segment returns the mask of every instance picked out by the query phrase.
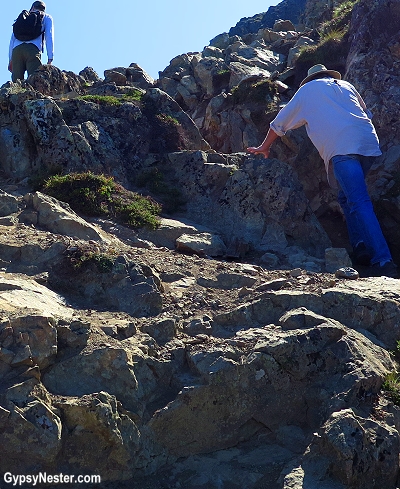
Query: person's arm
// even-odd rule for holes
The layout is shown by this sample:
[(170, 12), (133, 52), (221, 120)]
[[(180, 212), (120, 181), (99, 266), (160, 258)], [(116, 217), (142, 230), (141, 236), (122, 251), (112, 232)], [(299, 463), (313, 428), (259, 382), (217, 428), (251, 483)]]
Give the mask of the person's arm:
[(14, 46), (15, 37), (13, 33), (11, 36), (9, 47), (9, 60), (8, 69), (11, 73), (12, 71), (12, 53)]
[(54, 53), (54, 29), (53, 20), (51, 16), (46, 14), (45, 19), (45, 34), (44, 34), (48, 59), (48, 60), (47, 64), (51, 65), (53, 61)]
[(298, 90), (292, 98), (279, 112), (273, 121), (271, 122), (270, 127), (264, 140), (259, 147), (248, 147), (247, 151), (254, 154), (263, 154), (265, 158), (268, 158), (271, 146), (278, 137), (282, 137), (288, 130), (297, 128), (307, 123), (304, 114), (304, 101), (308, 87), (305, 85)]
[(256, 154), (263, 154), (265, 158), (268, 158), (270, 150), (270, 148), (273, 143), (279, 136), (271, 127), (268, 131), (266, 136), (264, 140), (260, 146), (256, 147), (248, 147), (247, 150), (249, 153)]

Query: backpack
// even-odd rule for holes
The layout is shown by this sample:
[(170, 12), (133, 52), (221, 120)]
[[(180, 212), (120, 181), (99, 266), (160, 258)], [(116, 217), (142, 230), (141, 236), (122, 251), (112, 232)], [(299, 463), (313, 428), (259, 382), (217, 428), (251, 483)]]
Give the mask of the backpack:
[(43, 32), (43, 23), (44, 13), (40, 11), (34, 11), (30, 12), (24, 9), (19, 15), (13, 25), (13, 31), (15, 38), (21, 41), (28, 41), (33, 40), (39, 37)]

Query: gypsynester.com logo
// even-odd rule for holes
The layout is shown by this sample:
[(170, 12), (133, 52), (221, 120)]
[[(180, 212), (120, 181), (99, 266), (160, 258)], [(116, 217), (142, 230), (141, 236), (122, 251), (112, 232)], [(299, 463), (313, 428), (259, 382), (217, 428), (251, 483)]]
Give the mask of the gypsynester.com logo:
[(19, 475), (6, 472), (3, 477), (4, 482), (14, 487), (20, 487), (29, 484), (32, 488), (39, 484), (101, 484), (101, 475), (68, 475), (60, 473), (55, 475), (47, 474), (46, 472), (35, 474)]

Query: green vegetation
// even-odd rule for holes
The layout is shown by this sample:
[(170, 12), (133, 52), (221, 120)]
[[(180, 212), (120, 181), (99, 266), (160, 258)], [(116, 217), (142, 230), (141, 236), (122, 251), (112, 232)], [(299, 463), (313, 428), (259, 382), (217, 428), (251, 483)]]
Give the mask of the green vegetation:
[[(386, 394), (392, 401), (395, 405), (400, 405), (400, 372), (396, 369), (395, 371), (391, 372), (386, 376), (384, 381), (382, 385), (382, 389)], [(391, 352), (395, 360), (398, 362), (400, 361), (400, 341), (397, 341), (396, 348), (395, 350)]]
[(84, 243), (77, 246), (67, 252), (67, 262), (74, 272), (81, 272), (88, 268), (95, 267), (96, 271), (103, 273), (108, 273), (112, 271), (114, 265), (116, 254), (111, 252), (109, 253), (99, 252), (96, 245), (88, 243)]
[(388, 374), (385, 379), (384, 383), (382, 384), (382, 388), (386, 393), (393, 403), (400, 406), (400, 377), (399, 373), (395, 371)]
[(260, 80), (244, 81), (232, 89), (231, 92), (234, 98), (234, 102), (237, 104), (252, 102), (263, 104), (267, 103), (272, 104), (277, 93), (277, 88), (274, 83), (267, 79)]
[(43, 192), (69, 204), (74, 211), (90, 216), (101, 216), (110, 217), (123, 224), (136, 228), (145, 226), (155, 229), (158, 225), (158, 216), (161, 211), (161, 206), (152, 199), (126, 190), (115, 182), (112, 177), (87, 172), (85, 173), (73, 173), (66, 175), (56, 175), (49, 178), (45, 181), (42, 190)]
[(105, 254), (101, 253), (91, 252), (86, 252), (88, 253), (83, 253), (71, 260), (71, 264), (75, 270), (81, 270), (86, 267), (92, 263), (96, 266), (97, 270), (101, 273), (110, 273), (113, 267), (114, 261), (111, 257)]
[(345, 32), (341, 31), (335, 31), (328, 34), (322, 39), (318, 45), (310, 46), (305, 46), (300, 52), (299, 58), (296, 63), (297, 67), (304, 66), (309, 67), (316, 64), (324, 64), (325, 66), (332, 67), (333, 65), (342, 64), (347, 54), (348, 49), (344, 41)]
[(179, 126), (180, 126), (180, 124), (178, 120), (172, 116), (167, 114), (161, 113), (155, 116), (158, 121), (162, 124), (168, 125)]
[(347, 0), (335, 8), (332, 13), (332, 19), (324, 23), (318, 28), (319, 40), (318, 44), (313, 46), (306, 46), (300, 51), (300, 55), (296, 63), (297, 67), (301, 69), (302, 66), (309, 67), (315, 64), (323, 64), (331, 67), (336, 65), (338, 67), (344, 65), (348, 50), (348, 34), (351, 16), (353, 8), (359, 0)]
[(346, 0), (337, 6), (333, 11), (332, 15), (333, 19), (338, 20), (342, 20), (350, 15), (355, 5), (360, 0)]
[(160, 153), (177, 151), (187, 148), (187, 137), (185, 129), (176, 117), (177, 112), (166, 104), (160, 104), (150, 97), (146, 97), (142, 109), (142, 113), (147, 119), (149, 124), (150, 132), (149, 136), (150, 142), (149, 152), (154, 153)]
[(340, 31), (348, 32), (350, 21), (353, 8), (357, 4), (359, 0), (347, 0), (337, 6), (333, 11), (331, 20), (323, 23), (321, 25), (318, 29), (322, 39), (331, 32)]
[(104, 106), (117, 106), (121, 105), (126, 102), (141, 101), (143, 96), (142, 92), (135, 89), (131, 89), (128, 93), (115, 96), (93, 95), (83, 95), (76, 98), (83, 100), (94, 103)]

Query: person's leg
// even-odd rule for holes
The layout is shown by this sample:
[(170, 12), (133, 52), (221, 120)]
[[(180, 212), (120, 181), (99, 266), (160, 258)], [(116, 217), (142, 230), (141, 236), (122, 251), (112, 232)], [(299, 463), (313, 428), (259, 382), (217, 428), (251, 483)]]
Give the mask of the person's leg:
[[(355, 214), (351, 212), (345, 195), (339, 184), (339, 187), (337, 198), (338, 202), (340, 205), (344, 215), (348, 230), (349, 240), (353, 250), (350, 256), (355, 264), (358, 265), (366, 266), (370, 265), (371, 255), (367, 249), (363, 239), (363, 233)], [(361, 164), (363, 172), (365, 178), (374, 162), (375, 157), (370, 157), (358, 155), (350, 155), (359, 160)]]
[[(346, 155), (339, 155), (332, 158), (332, 163), (335, 176), (343, 193), (341, 196), (341, 204), (346, 217), (349, 230), (349, 235), (353, 245), (357, 239), (364, 242), (371, 256), (371, 263), (381, 265), (392, 260), (390, 252), (375, 214), (366, 186), (363, 169), (361, 163), (354, 156)], [(344, 205), (344, 196), (347, 202)]]
[(12, 52), (12, 81), (15, 82), (19, 79), (22, 80), (24, 79), (24, 74), (26, 70), (26, 61), (24, 47), (24, 43), (14, 48)]
[(345, 194), (341, 187), (339, 186), (337, 197), (338, 202), (343, 212), (345, 219), (348, 231), (349, 240), (351, 245), (354, 250), (358, 244), (363, 241), (364, 238), (361, 226), (360, 225), (356, 213), (351, 212), (351, 208), (348, 202)]
[(37, 47), (37, 46), (31, 43), (26, 43), (26, 68), (28, 73), (28, 77), (30, 75), (35, 71), (42, 65), (41, 60), (41, 55), (40, 51)]

